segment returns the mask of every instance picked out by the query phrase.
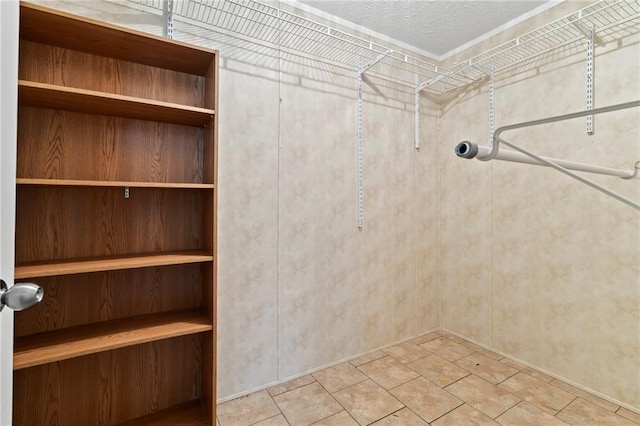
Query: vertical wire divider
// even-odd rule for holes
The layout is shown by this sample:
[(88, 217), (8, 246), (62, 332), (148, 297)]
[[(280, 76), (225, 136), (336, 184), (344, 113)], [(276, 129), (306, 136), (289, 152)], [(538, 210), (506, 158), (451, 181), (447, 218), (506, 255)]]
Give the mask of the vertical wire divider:
[(415, 114), (414, 118), (415, 124), (415, 149), (420, 150), (420, 132), (419, 128), (420, 124), (420, 119), (419, 115), (420, 111), (420, 92), (433, 85), (445, 79), (454, 73), (449, 71), (439, 75), (432, 79), (422, 83), (420, 83), (420, 75), (416, 73), (416, 85), (414, 89)]
[[(593, 110), (594, 84), (594, 41), (595, 29), (592, 25), (589, 30), (587, 41), (587, 50), (586, 73), (586, 110)], [(594, 135), (594, 116), (590, 115), (586, 117), (586, 131), (588, 135)]]
[(163, 12), (164, 22), (163, 33), (164, 37), (169, 39), (173, 39), (174, 35), (173, 20), (173, 8), (174, 4), (173, 0), (163, 0)]
[(357, 78), (356, 83), (357, 87), (356, 118), (356, 146), (357, 168), (357, 186), (358, 208), (358, 228), (363, 230), (364, 224), (364, 202), (363, 161), (363, 148), (362, 125), (362, 85), (364, 73), (381, 61), (393, 51), (389, 49), (387, 51), (380, 54), (375, 58), (361, 66), (361, 56), (356, 56)]
[(495, 128), (495, 74), (493, 68), (489, 67), (488, 71), (489, 75), (489, 145), (492, 145), (493, 143)]
[(356, 111), (356, 167), (357, 189), (357, 225), (359, 229), (363, 229), (364, 225), (364, 209), (363, 166), (363, 156), (362, 123), (362, 81), (363, 69), (360, 63), (362, 59), (358, 56), (356, 59), (357, 72), (356, 89), (357, 94)]
[(415, 124), (414, 133), (414, 148), (418, 151), (420, 148), (420, 99), (419, 80), (420, 76), (416, 72), (415, 80), (416, 86), (414, 89), (414, 126)]

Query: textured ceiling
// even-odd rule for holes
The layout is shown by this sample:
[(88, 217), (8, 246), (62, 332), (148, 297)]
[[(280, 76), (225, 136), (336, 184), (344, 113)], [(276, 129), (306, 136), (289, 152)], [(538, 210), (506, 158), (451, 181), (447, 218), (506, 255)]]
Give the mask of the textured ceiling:
[(548, 2), (550, 0), (497, 0), (493, 1), (473, 0), (398, 0), (394, 1), (378, 0), (298, 0), (307, 5), (372, 30), (376, 32), (419, 49), (436, 57), (443, 57), (448, 53)]

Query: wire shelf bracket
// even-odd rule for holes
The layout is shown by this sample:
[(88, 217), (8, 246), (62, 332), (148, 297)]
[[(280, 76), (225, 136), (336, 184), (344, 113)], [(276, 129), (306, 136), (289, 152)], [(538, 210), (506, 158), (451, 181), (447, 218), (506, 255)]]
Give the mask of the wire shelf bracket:
[(358, 214), (357, 223), (359, 229), (363, 229), (364, 225), (364, 180), (363, 151), (362, 106), (362, 86), (364, 74), (392, 52), (389, 48), (387, 51), (380, 54), (375, 58), (360, 67), (359, 63), (360, 59), (358, 59), (356, 90), (357, 94), (356, 107), (356, 160), (357, 190), (357, 210)]

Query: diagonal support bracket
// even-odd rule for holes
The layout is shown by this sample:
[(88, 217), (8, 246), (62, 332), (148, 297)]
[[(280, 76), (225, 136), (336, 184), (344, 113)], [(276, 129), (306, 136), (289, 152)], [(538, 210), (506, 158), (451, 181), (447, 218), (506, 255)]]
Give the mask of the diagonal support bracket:
[(477, 69), (486, 74), (489, 78), (489, 145), (493, 144), (495, 128), (495, 86), (494, 69), (491, 67), (487, 67), (476, 64), (470, 65)]
[(436, 77), (423, 83), (419, 83), (418, 76), (416, 76), (416, 85), (414, 89), (414, 148), (419, 151), (420, 147), (420, 92), (444, 79), (449, 76), (453, 72), (447, 72)]

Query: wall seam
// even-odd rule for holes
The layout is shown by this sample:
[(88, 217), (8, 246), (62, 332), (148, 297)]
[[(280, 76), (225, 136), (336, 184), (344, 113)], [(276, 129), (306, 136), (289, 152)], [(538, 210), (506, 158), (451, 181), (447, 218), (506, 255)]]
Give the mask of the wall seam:
[[(281, 294), (280, 271), (281, 264), (280, 259), (281, 248), (280, 245), (280, 232), (281, 226), (280, 219), (281, 160), (281, 132), (282, 122), (281, 118), (282, 98), (282, 66), (281, 35), (280, 20), (278, 26), (278, 82), (278, 103), (277, 116), (278, 120), (277, 139), (277, 181), (276, 204), (277, 209), (276, 216), (276, 222), (277, 226), (276, 233), (276, 323), (276, 380), (280, 382), (281, 374), (280, 354), (281, 350), (280, 339), (280, 298)], [(279, 0), (278, 5), (279, 10), (281, 5)]]

